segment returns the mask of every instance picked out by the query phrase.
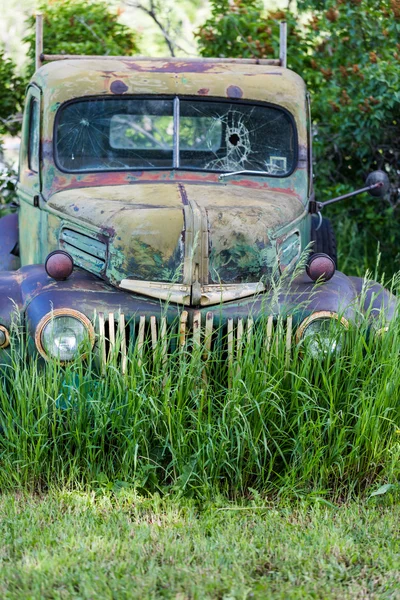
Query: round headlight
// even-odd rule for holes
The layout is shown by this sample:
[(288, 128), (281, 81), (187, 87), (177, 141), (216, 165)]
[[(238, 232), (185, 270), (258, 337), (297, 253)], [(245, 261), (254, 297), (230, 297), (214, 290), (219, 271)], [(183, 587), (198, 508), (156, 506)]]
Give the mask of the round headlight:
[(37, 348), (41, 355), (46, 359), (58, 359), (62, 362), (67, 362), (72, 360), (76, 356), (82, 345), (89, 342), (93, 345), (94, 341), (94, 332), (92, 324), (87, 317), (78, 311), (71, 309), (57, 309), (45, 315), (39, 323), (36, 332), (35, 339)]
[(338, 352), (342, 349), (344, 340), (343, 336), (344, 330), (348, 328), (348, 321), (344, 318), (335, 313), (328, 311), (320, 311), (309, 316), (302, 322), (297, 331), (297, 343), (301, 343), (304, 348), (304, 352), (315, 358), (324, 358)]

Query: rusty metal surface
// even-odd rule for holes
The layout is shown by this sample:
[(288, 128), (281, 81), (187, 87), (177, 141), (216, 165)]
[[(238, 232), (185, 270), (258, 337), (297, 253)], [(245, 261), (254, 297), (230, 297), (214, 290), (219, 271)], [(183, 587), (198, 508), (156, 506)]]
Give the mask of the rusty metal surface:
[[(115, 345), (114, 327), (122, 329), (131, 318), (139, 319), (139, 350), (143, 346), (145, 327), (150, 327), (153, 347), (156, 352), (160, 342), (156, 323), (162, 323), (160, 335), (165, 337), (167, 323), (178, 322), (181, 341), (191, 331), (198, 343), (200, 329), (227, 326), (234, 345), (233, 332), (240, 352), (241, 340), (250, 335), (253, 324), (262, 317), (268, 320), (266, 340), (270, 343), (274, 321), (285, 319), (288, 325), (286, 344), (299, 323), (316, 311), (339, 314), (350, 321), (356, 321), (360, 313), (367, 312), (374, 318), (383, 309), (388, 320), (396, 311), (396, 299), (375, 282), (364, 294), (363, 280), (336, 273), (330, 281), (318, 286), (304, 273), (292, 281), (287, 277), (278, 289), (273, 285), (278, 275), (291, 272), (310, 239), (309, 195), (312, 191), (308, 166), (306, 93), (304, 81), (293, 72), (275, 66), (183, 60), (171, 62), (104, 58), (49, 64), (38, 70), (28, 91), (28, 99), (39, 103), (42, 117), (40, 174), (29, 169), (27, 151), (29, 136), (26, 111), (22, 133), (21, 165), (18, 192), (20, 203), (20, 240), (22, 267), (19, 271), (0, 273), (0, 324), (9, 327), (15, 306), (25, 314), (28, 330), (34, 338), (37, 325), (50, 311), (66, 308), (80, 311), (93, 322), (98, 314), (101, 332), (111, 323), (110, 343)], [(245, 173), (220, 179), (217, 172), (175, 170), (64, 173), (55, 165), (53, 153), (53, 131), (56, 114), (63, 102), (80, 97), (120, 97), (136, 95), (203, 97), (271, 103), (290, 111), (296, 125), (299, 148), (295, 169), (287, 177), (253, 176)], [(59, 248), (69, 251), (78, 267), (66, 281), (56, 281), (47, 276), (42, 264), (48, 253)], [(14, 216), (12, 235), (16, 236)]]
[[(51, 229), (58, 232), (45, 248), (40, 260), (44, 260), (46, 253), (60, 246), (72, 255), (77, 265), (103, 277), (117, 287), (123, 280), (125, 289), (145, 293), (148, 286), (150, 295), (178, 301), (178, 291), (185, 299), (184, 304), (201, 304), (201, 297), (213, 294), (210, 284), (216, 284), (214, 304), (224, 299), (223, 284), (237, 284), (227, 291), (227, 299), (254, 294), (254, 286), (247, 286), (270, 276), (278, 261), (281, 234), (295, 223), (308, 218), (299, 194), (293, 191), (244, 188), (222, 185), (218, 187), (178, 183), (161, 187), (148, 183), (134, 186), (100, 187), (61, 192), (53, 195), (45, 208), (51, 215)], [(198, 290), (200, 301), (190, 300), (190, 286)], [(104, 246), (107, 260), (98, 261), (100, 241)], [(66, 226), (69, 233), (70, 245), (66, 246), (62, 243)], [(305, 247), (307, 237), (303, 234), (303, 248), (299, 240), (299, 251)], [(76, 241), (71, 235), (76, 232)], [(164, 284), (164, 295), (160, 284)]]
[[(382, 315), (387, 322), (392, 318), (398, 306), (397, 299), (378, 284), (371, 282), (369, 294), (362, 291), (365, 281), (360, 278), (349, 278), (339, 272), (328, 282), (317, 286), (304, 274), (282, 286), (277, 294), (271, 291), (257, 296), (199, 309), (164, 303), (141, 296), (117, 290), (94, 275), (77, 269), (67, 281), (57, 281), (50, 279), (41, 265), (24, 267), (17, 271), (0, 273), (0, 286), (4, 293), (0, 297), (0, 324), (8, 329), (16, 318), (15, 313), (16, 309), (25, 315), (24, 319), (31, 339), (35, 339), (38, 324), (52, 311), (61, 309), (76, 310), (86, 316), (95, 326), (100, 314), (113, 315), (116, 328), (121, 328), (121, 313), (126, 325), (135, 319), (142, 334), (144, 344), (144, 331), (151, 327), (151, 317), (161, 323), (164, 340), (167, 325), (176, 324), (182, 344), (186, 338), (187, 332), (197, 331), (201, 325), (210, 334), (211, 329), (228, 326), (229, 322), (234, 323), (238, 347), (249, 334), (249, 329), (261, 319), (266, 324), (265, 343), (270, 346), (274, 327), (278, 327), (282, 319), (287, 323), (286, 340), (287, 352), (298, 327), (304, 319), (315, 312), (334, 313), (350, 322), (355, 322), (365, 313), (372, 319), (377, 318), (382, 325)], [(123, 354), (123, 365), (126, 365), (127, 346), (124, 341)], [(155, 345), (160, 341), (153, 335)], [(30, 343), (30, 349), (34, 353), (34, 346)], [(161, 339), (164, 353), (165, 344)]]
[[(124, 281), (129, 289), (142, 294), (146, 292), (142, 282), (147, 282), (150, 295), (166, 300), (165, 284), (183, 285), (171, 298), (186, 305), (203, 306), (254, 294), (254, 284), (269, 278), (278, 261), (281, 268), (294, 267), (296, 261), (285, 261), (280, 252), (287, 235), (299, 236), (299, 245), (296, 259), (309, 240), (310, 220), (307, 214), (308, 187), (305, 83), (299, 76), (289, 70), (274, 66), (226, 62), (141, 60), (100, 58), (85, 60), (65, 60), (61, 66), (54, 63), (46, 65), (35, 74), (28, 92), (28, 105), (32, 98), (40, 104), (42, 118), (40, 174), (35, 174), (29, 168), (27, 153), (29, 134), (27, 124), (28, 108), (24, 118), (19, 188), (21, 237), (21, 263), (25, 265), (43, 262), (49, 252), (61, 248), (72, 254), (77, 265), (118, 286)], [(139, 95), (204, 97), (272, 103), (290, 111), (296, 125), (298, 142), (298, 161), (292, 175), (285, 177), (254, 177), (245, 174), (226, 181), (219, 181), (218, 173), (180, 170), (64, 173), (56, 166), (53, 153), (53, 133), (56, 113), (62, 104), (74, 98)]]
[(46, 90), (48, 104), (61, 103), (72, 98), (91, 95), (152, 94), (173, 94), (190, 96), (205, 95), (212, 97), (251, 99), (278, 103), (295, 113), (300, 100), (304, 101), (305, 84), (300, 76), (290, 70), (272, 65), (258, 65), (239, 62), (233, 63), (229, 61), (217, 63), (200, 60), (183, 59), (179, 61), (145, 60), (137, 61), (133, 58), (123, 57), (118, 60), (101, 57), (97, 59), (79, 60), (66, 60), (61, 64), (51, 63), (44, 66), (36, 72), (32, 80), (38, 87)]
[[(260, 101), (272, 103), (287, 109), (292, 114), (297, 128), (300, 151), (299, 160), (306, 161), (307, 132), (306, 127), (306, 102), (305, 85), (301, 77), (289, 70), (279, 67), (260, 65), (223, 63), (183, 60), (172, 63), (159, 61), (137, 61), (133, 59), (109, 60), (103, 58), (87, 60), (67, 60), (60, 65), (56, 63), (48, 64), (38, 70), (31, 82), (41, 90), (42, 115), (44, 115), (42, 133), (42, 192), (45, 199), (55, 191), (73, 187), (130, 183), (138, 179), (148, 179), (147, 173), (104, 173), (75, 175), (62, 172), (55, 166), (53, 152), (53, 133), (55, 116), (60, 105), (68, 100), (79, 97), (135, 95), (175, 95)], [(20, 186), (28, 188), (32, 185), (32, 177), (26, 161), (21, 161)], [(207, 180), (204, 174), (191, 173), (187, 177), (198, 181)], [(23, 131), (23, 148), (27, 141), (27, 132)], [(208, 174), (208, 180), (216, 181), (215, 174)], [(166, 173), (155, 175), (161, 180), (165, 179)]]
[(373, 282), (366, 282), (364, 278), (356, 277), (347, 277), (356, 291), (357, 296), (361, 298), (361, 310), (371, 318), (378, 318), (381, 312), (383, 310), (387, 321), (390, 321), (395, 315), (396, 311), (398, 308), (398, 303), (393, 295), (379, 283)]
[[(347, 277), (338, 271), (329, 282), (316, 286), (305, 274), (298, 277), (290, 284), (282, 286), (278, 295), (271, 291), (257, 296), (202, 309), (188, 307), (183, 311), (179, 305), (173, 304), (168, 305), (145, 297), (117, 290), (97, 277), (81, 270), (76, 270), (67, 281), (57, 281), (48, 278), (43, 266), (33, 265), (19, 270), (0, 274), (0, 286), (4, 292), (0, 298), (0, 323), (9, 326), (14, 306), (27, 313), (29, 322), (34, 329), (41, 318), (52, 309), (67, 308), (79, 310), (92, 320), (95, 312), (122, 312), (129, 317), (136, 315), (154, 315), (158, 318), (164, 315), (169, 323), (183, 313), (187, 314), (188, 323), (191, 327), (195, 313), (201, 313), (203, 321), (208, 313), (212, 313), (215, 326), (226, 322), (228, 318), (251, 317), (256, 319), (263, 315), (270, 315), (286, 317), (292, 314), (294, 327), (312, 312), (323, 310), (339, 313), (349, 320), (355, 320), (358, 312), (369, 308), (364, 300), (361, 307), (358, 300), (362, 283), (361, 279)], [(397, 299), (378, 284), (372, 284), (375, 294), (372, 304), (375, 314), (381, 308), (390, 317), (396, 309)]]
[(18, 269), (20, 265), (20, 261), (18, 253), (19, 228), (18, 225), (18, 215), (15, 213), (4, 216), (0, 220), (0, 271), (5, 270), (14, 270)]

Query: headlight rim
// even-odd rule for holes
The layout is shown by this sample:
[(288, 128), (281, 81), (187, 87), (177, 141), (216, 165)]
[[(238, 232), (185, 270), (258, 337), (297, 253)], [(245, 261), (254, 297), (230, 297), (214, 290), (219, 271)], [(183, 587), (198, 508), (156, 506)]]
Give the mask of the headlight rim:
[(2, 345), (1, 343), (0, 345), (0, 349), (4, 349), (8, 347), (10, 344), (10, 334), (8, 330), (4, 325), (0, 325), (0, 331), (4, 331), (3, 332), (5, 336), (5, 340)]
[[(93, 325), (89, 318), (78, 310), (66, 308), (59, 308), (51, 311), (43, 316), (36, 327), (35, 334), (35, 344), (38, 351), (43, 358), (47, 361), (57, 360), (56, 357), (47, 354), (42, 343), (42, 334), (46, 325), (54, 318), (61, 316), (73, 317), (80, 321), (87, 329), (89, 340), (93, 349), (95, 341), (95, 333)], [(72, 361), (73, 359), (69, 360), (61, 360), (59, 364), (64, 365)], [(80, 357), (83, 359), (87, 356), (84, 354)]]
[(337, 312), (324, 310), (326, 311), (319, 311), (312, 313), (302, 321), (297, 329), (296, 334), (296, 343), (300, 344), (304, 336), (305, 331), (310, 324), (315, 321), (329, 318), (330, 319), (336, 319), (345, 329), (349, 329), (349, 322), (344, 316), (340, 316)]

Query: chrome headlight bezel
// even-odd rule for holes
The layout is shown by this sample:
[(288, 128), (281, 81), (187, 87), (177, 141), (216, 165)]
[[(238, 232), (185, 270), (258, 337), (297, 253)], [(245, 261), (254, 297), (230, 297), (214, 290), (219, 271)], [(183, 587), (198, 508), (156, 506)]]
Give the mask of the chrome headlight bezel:
[(0, 349), (2, 349), (7, 348), (10, 344), (10, 334), (8, 330), (5, 326), (1, 325), (0, 326), (0, 331), (3, 335), (4, 336), (4, 340), (1, 344), (0, 342)]
[[(35, 335), (35, 341), (36, 347), (41, 356), (47, 361), (56, 360), (60, 360), (60, 365), (61, 364), (65, 364), (70, 362), (76, 358), (76, 355), (69, 359), (61, 360), (56, 356), (50, 355), (46, 350), (43, 343), (43, 336), (46, 326), (54, 319), (61, 317), (69, 317), (78, 320), (86, 329), (88, 335), (88, 339), (92, 347), (94, 346), (95, 338), (95, 334), (93, 325), (86, 315), (74, 309), (62, 308), (53, 310), (45, 315), (39, 322), (36, 328)], [(85, 358), (85, 353), (80, 358)]]
[[(313, 313), (304, 319), (299, 326), (296, 333), (296, 342), (298, 345), (305, 341), (307, 328), (313, 323), (317, 321), (325, 322), (331, 320), (336, 320), (341, 326), (345, 330), (349, 328), (349, 323), (347, 319), (343, 316), (341, 316), (337, 313), (332, 311), (318, 311)], [(332, 350), (331, 355), (336, 352)], [(300, 353), (304, 354), (304, 350)]]

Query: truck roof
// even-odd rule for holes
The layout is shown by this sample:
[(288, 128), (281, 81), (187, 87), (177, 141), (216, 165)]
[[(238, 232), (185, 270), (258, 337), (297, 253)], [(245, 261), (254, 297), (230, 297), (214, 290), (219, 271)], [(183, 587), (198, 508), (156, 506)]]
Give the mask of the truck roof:
[(51, 62), (40, 68), (31, 80), (42, 89), (44, 104), (57, 105), (71, 99), (85, 96), (134, 94), (177, 95), (213, 97), (270, 102), (285, 107), (295, 115), (299, 109), (304, 110), (305, 83), (300, 76), (288, 69), (255, 60), (217, 59), (166, 59), (118, 57), (109, 57), (89, 58), (83, 57)]

